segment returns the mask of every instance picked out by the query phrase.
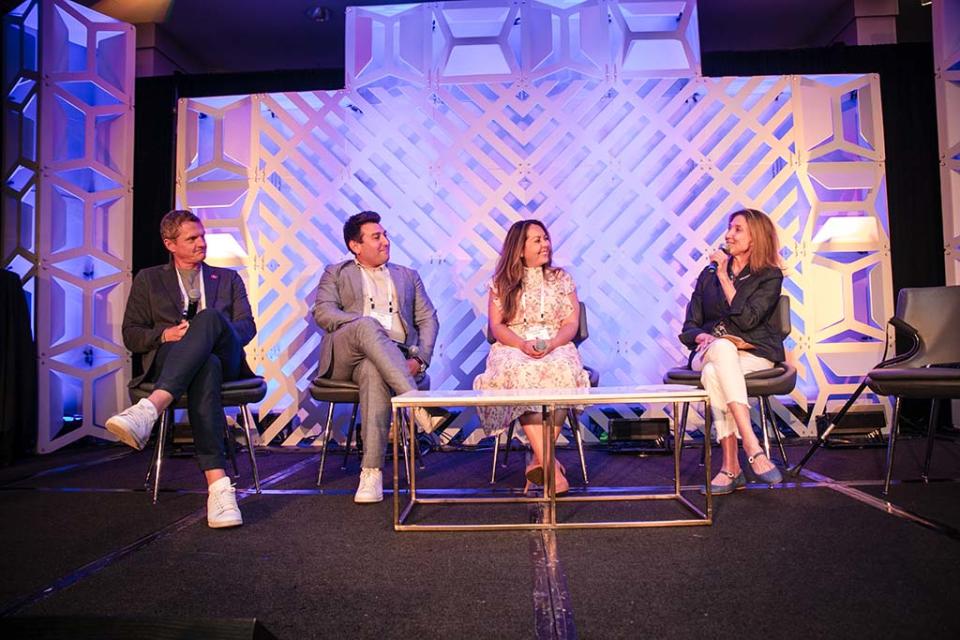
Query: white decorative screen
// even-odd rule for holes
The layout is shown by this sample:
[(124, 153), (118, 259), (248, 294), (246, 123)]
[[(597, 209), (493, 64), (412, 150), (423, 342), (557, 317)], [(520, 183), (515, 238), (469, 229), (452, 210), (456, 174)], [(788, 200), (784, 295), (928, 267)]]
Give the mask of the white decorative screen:
[(5, 43), (4, 74), (5, 79), (3, 185), (4, 243), (0, 264), (19, 275), (29, 298), (38, 355), (39, 418), (37, 444), (40, 453), (53, 451), (84, 436), (111, 438), (102, 426), (128, 400), (129, 357), (122, 343), (120, 327), (131, 278), (134, 53), (134, 27), (67, 0), (28, 0), (4, 16)]
[(939, 142), (941, 166), (942, 209), (944, 226), (946, 285), (960, 285), (960, 0), (935, 0), (933, 7), (933, 31)]
[[(589, 311), (590, 339), (580, 347), (585, 362), (600, 371), (602, 386), (659, 382), (665, 370), (686, 358), (677, 337), (692, 285), (706, 261), (704, 252), (721, 241), (729, 213), (746, 205), (768, 211), (780, 229), (794, 329), (787, 346), (801, 373), (791, 401), (818, 412), (847, 398), (865, 371), (880, 358), (892, 300), (879, 85), (876, 75), (705, 78), (700, 75), (695, 2), (463, 2), (347, 9), (347, 75), (344, 90), (182, 100), (179, 113), (178, 200), (202, 216), (209, 231), (223, 234), (223, 264), (241, 268), (246, 276), (260, 332), (247, 354), (271, 385), (260, 411), (281, 414), (264, 435), (269, 440), (294, 419), (300, 426), (285, 441), (293, 446), (316, 429), (320, 412), (304, 390), (314, 373), (319, 335), (308, 313), (322, 267), (347, 258), (341, 232), (344, 219), (362, 209), (378, 210), (393, 240), (393, 261), (418, 269), (439, 312), (441, 333), (431, 372), (434, 388), (469, 388), (485, 359), (486, 288), (507, 227), (519, 218), (541, 217), (554, 235), (555, 262), (571, 270)], [(776, 412), (804, 436), (812, 432), (777, 403)], [(608, 418), (596, 410), (589, 414), (602, 428)], [(464, 414), (456, 424), (471, 430), (472, 417)]]

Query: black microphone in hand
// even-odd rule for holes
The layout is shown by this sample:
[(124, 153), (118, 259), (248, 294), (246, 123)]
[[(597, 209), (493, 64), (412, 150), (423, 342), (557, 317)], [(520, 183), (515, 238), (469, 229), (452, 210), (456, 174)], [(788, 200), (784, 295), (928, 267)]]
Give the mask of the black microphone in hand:
[(199, 290), (193, 289), (188, 292), (188, 305), (186, 310), (184, 313), (184, 318), (189, 321), (196, 316), (200, 302), (201, 296)]
[[(712, 273), (715, 273), (719, 265), (715, 260), (711, 260), (706, 270)], [(720, 245), (719, 250), (724, 252), (725, 254), (729, 255), (729, 251), (725, 245)]]

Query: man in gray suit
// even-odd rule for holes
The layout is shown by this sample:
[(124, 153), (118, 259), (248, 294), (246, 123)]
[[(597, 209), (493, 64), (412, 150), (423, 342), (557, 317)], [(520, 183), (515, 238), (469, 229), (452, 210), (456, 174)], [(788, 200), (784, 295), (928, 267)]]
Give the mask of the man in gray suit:
[[(376, 212), (364, 211), (349, 218), (343, 228), (344, 242), (354, 258), (325, 268), (318, 287), (313, 312), (314, 319), (325, 332), (320, 347), (318, 378), (355, 381), (360, 388), (361, 434), (364, 445), (360, 483), (354, 499), (357, 503), (382, 502), (382, 468), (385, 458), (391, 414), (390, 396), (414, 390), (430, 363), (439, 328), (436, 312), (417, 272), (409, 268), (388, 263), (390, 255), (390, 242)], [(419, 409), (413, 419), (421, 429), (430, 432), (445, 419)]]
[(242, 522), (233, 487), (225, 472), (224, 444), (225, 420), (221, 399), (221, 382), (252, 376), (244, 357), (243, 347), (256, 335), (256, 327), (242, 279), (235, 271), (206, 265), (205, 230), (199, 218), (190, 211), (174, 210), (165, 215), (160, 224), (161, 237), (172, 259), (166, 264), (141, 270), (134, 279), (122, 324), (123, 343), (141, 361), (142, 371), (131, 380), (130, 386), (135, 387), (145, 380), (155, 382), (151, 395), (107, 420), (106, 428), (122, 442), (139, 450), (147, 443), (157, 417), (184, 393), (188, 391), (188, 413), (194, 438), (197, 461), (208, 483), (207, 520), (211, 528), (239, 526)]

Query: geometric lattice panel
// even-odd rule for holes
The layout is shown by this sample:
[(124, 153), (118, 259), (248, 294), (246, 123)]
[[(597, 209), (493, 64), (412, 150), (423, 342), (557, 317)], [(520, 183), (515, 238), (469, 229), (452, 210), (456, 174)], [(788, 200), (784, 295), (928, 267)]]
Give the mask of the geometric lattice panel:
[(134, 58), (135, 37), (133, 27), (66, 0), (32, 0), (21, 5), (3, 18), (9, 56), (3, 61), (6, 93), (3, 166), (4, 178), (3, 218), (5, 229), (1, 264), (19, 274), (30, 299), (38, 356), (39, 428), (38, 451), (49, 452), (85, 436), (111, 438), (101, 426), (126, 400), (129, 359), (119, 331), (130, 282), (132, 190)]
[(960, 284), (960, 0), (935, 0), (933, 7), (933, 34), (938, 127), (941, 168), (942, 207), (944, 226), (946, 285)]
[[(945, 271), (945, 281), (947, 285), (960, 285), (960, 0), (935, 0), (933, 6), (933, 40), (941, 181)], [(960, 402), (953, 401), (953, 424), (960, 424)]]
[[(556, 263), (570, 269), (589, 310), (591, 337), (580, 347), (585, 362), (599, 370), (603, 386), (660, 381), (663, 371), (686, 357), (677, 337), (696, 276), (705, 264), (707, 248), (721, 243), (729, 212), (746, 206), (764, 209), (779, 227), (795, 328), (786, 345), (802, 373), (791, 401), (818, 409), (852, 392), (854, 379), (881, 358), (892, 302), (879, 83), (876, 75), (704, 78), (699, 74), (695, 3), (496, 1), (347, 9), (347, 76), (344, 90), (181, 100), (179, 113), (178, 198), (237, 248), (224, 262), (246, 271), (259, 332), (247, 355), (271, 385), (260, 411), (282, 414), (265, 435), (269, 439), (291, 420), (300, 425), (286, 441), (294, 445), (316, 428), (320, 415), (305, 390), (315, 370), (319, 335), (309, 312), (322, 267), (348, 257), (340, 235), (344, 219), (363, 208), (380, 211), (393, 240), (392, 260), (418, 269), (439, 312), (441, 328), (430, 372), (434, 388), (470, 388), (485, 359), (486, 288), (507, 228), (519, 218), (541, 217), (552, 231)], [(804, 435), (812, 428), (796, 422), (780, 405), (776, 410)], [(589, 413), (600, 426), (606, 423), (603, 413)], [(459, 426), (471, 430), (476, 424), (465, 416)]]

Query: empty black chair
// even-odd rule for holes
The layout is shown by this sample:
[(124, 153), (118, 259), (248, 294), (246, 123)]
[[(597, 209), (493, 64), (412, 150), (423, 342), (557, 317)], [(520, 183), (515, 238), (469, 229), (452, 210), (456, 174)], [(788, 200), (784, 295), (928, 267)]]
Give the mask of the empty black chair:
[[(567, 414), (567, 422), (573, 434), (578, 450), (584, 484), (589, 483), (585, 460), (581, 428), (579, 420), (579, 412), (571, 408)], [(577, 347), (589, 337), (588, 327), (585, 304), (581, 300), (580, 305), (578, 332), (572, 341)], [(502, 466), (506, 468), (509, 457), (510, 445), (515, 431), (516, 421), (512, 421), (507, 432), (506, 449)], [(490, 484), (496, 483), (497, 462), (499, 449), (499, 435), (494, 445), (492, 470)], [(591, 387), (597, 387), (599, 383), (599, 375), (597, 371), (585, 365), (584, 370), (588, 372)], [(487, 342), (491, 344), (496, 342), (492, 335), (487, 334)]]
[[(777, 429), (769, 400), (770, 396), (790, 394), (796, 385), (797, 372), (795, 367), (784, 361), (769, 369), (762, 370), (747, 374), (745, 378), (748, 397), (758, 397), (763, 432), (765, 453), (770, 460), (770, 447), (768, 425), (773, 429), (784, 466), (788, 465), (787, 458), (779, 429)], [(680, 367), (669, 370), (663, 377), (663, 382), (667, 384), (683, 384), (702, 388), (700, 373), (687, 367)], [(792, 330), (789, 297), (782, 295), (774, 312), (781, 338), (786, 339)], [(689, 408), (689, 404), (684, 404), (679, 433), (685, 433)], [(710, 434), (705, 434), (705, 443), (709, 442)]]
[[(349, 457), (352, 447), (351, 445), (355, 431), (359, 404), (359, 386), (351, 380), (333, 380), (326, 378), (319, 378), (312, 381), (309, 388), (310, 395), (316, 402), (329, 402), (325, 426), (321, 435), (322, 443), (321, 459), (318, 472), (317, 487), (321, 484), (329, 442), (332, 436), (332, 423), (335, 404), (352, 404), (351, 419), (347, 435), (343, 461), (341, 469), (346, 470)], [(425, 373), (417, 383), (419, 390), (430, 390), (430, 377)], [(404, 455), (409, 456), (407, 439), (404, 434), (401, 434), (401, 442), (404, 448)], [(409, 450), (413, 450), (414, 456), (416, 447), (410, 446)]]
[[(262, 377), (253, 377), (223, 383), (221, 387), (221, 402), (224, 407), (239, 407), (256, 491), (261, 492), (259, 476), (252, 437), (252, 430), (256, 425), (248, 405), (259, 402), (266, 396), (267, 386)], [(172, 437), (173, 410), (187, 408), (188, 395), (184, 393), (175, 404), (170, 406), (159, 418), (159, 426), (154, 453), (146, 477), (148, 487), (152, 474), (153, 480), (152, 497), (153, 503), (157, 503), (159, 488), (160, 474), (164, 451), (168, 438)], [(144, 382), (130, 390), (131, 399), (135, 403), (151, 394), (154, 390), (154, 382)], [(229, 431), (225, 434), (229, 453), (234, 469), (234, 476), (238, 475), (233, 439)]]
[(894, 409), (888, 444), (885, 479), (883, 494), (889, 493), (902, 398), (930, 398), (931, 405), (926, 453), (922, 477), (925, 482), (928, 477), (937, 418), (936, 403), (938, 399), (960, 398), (960, 332), (957, 328), (957, 320), (960, 316), (960, 285), (947, 287), (907, 288), (900, 290), (895, 316), (887, 323), (900, 329), (910, 337), (911, 345), (907, 352), (882, 363), (868, 373), (867, 384), (874, 393), (895, 397)]

